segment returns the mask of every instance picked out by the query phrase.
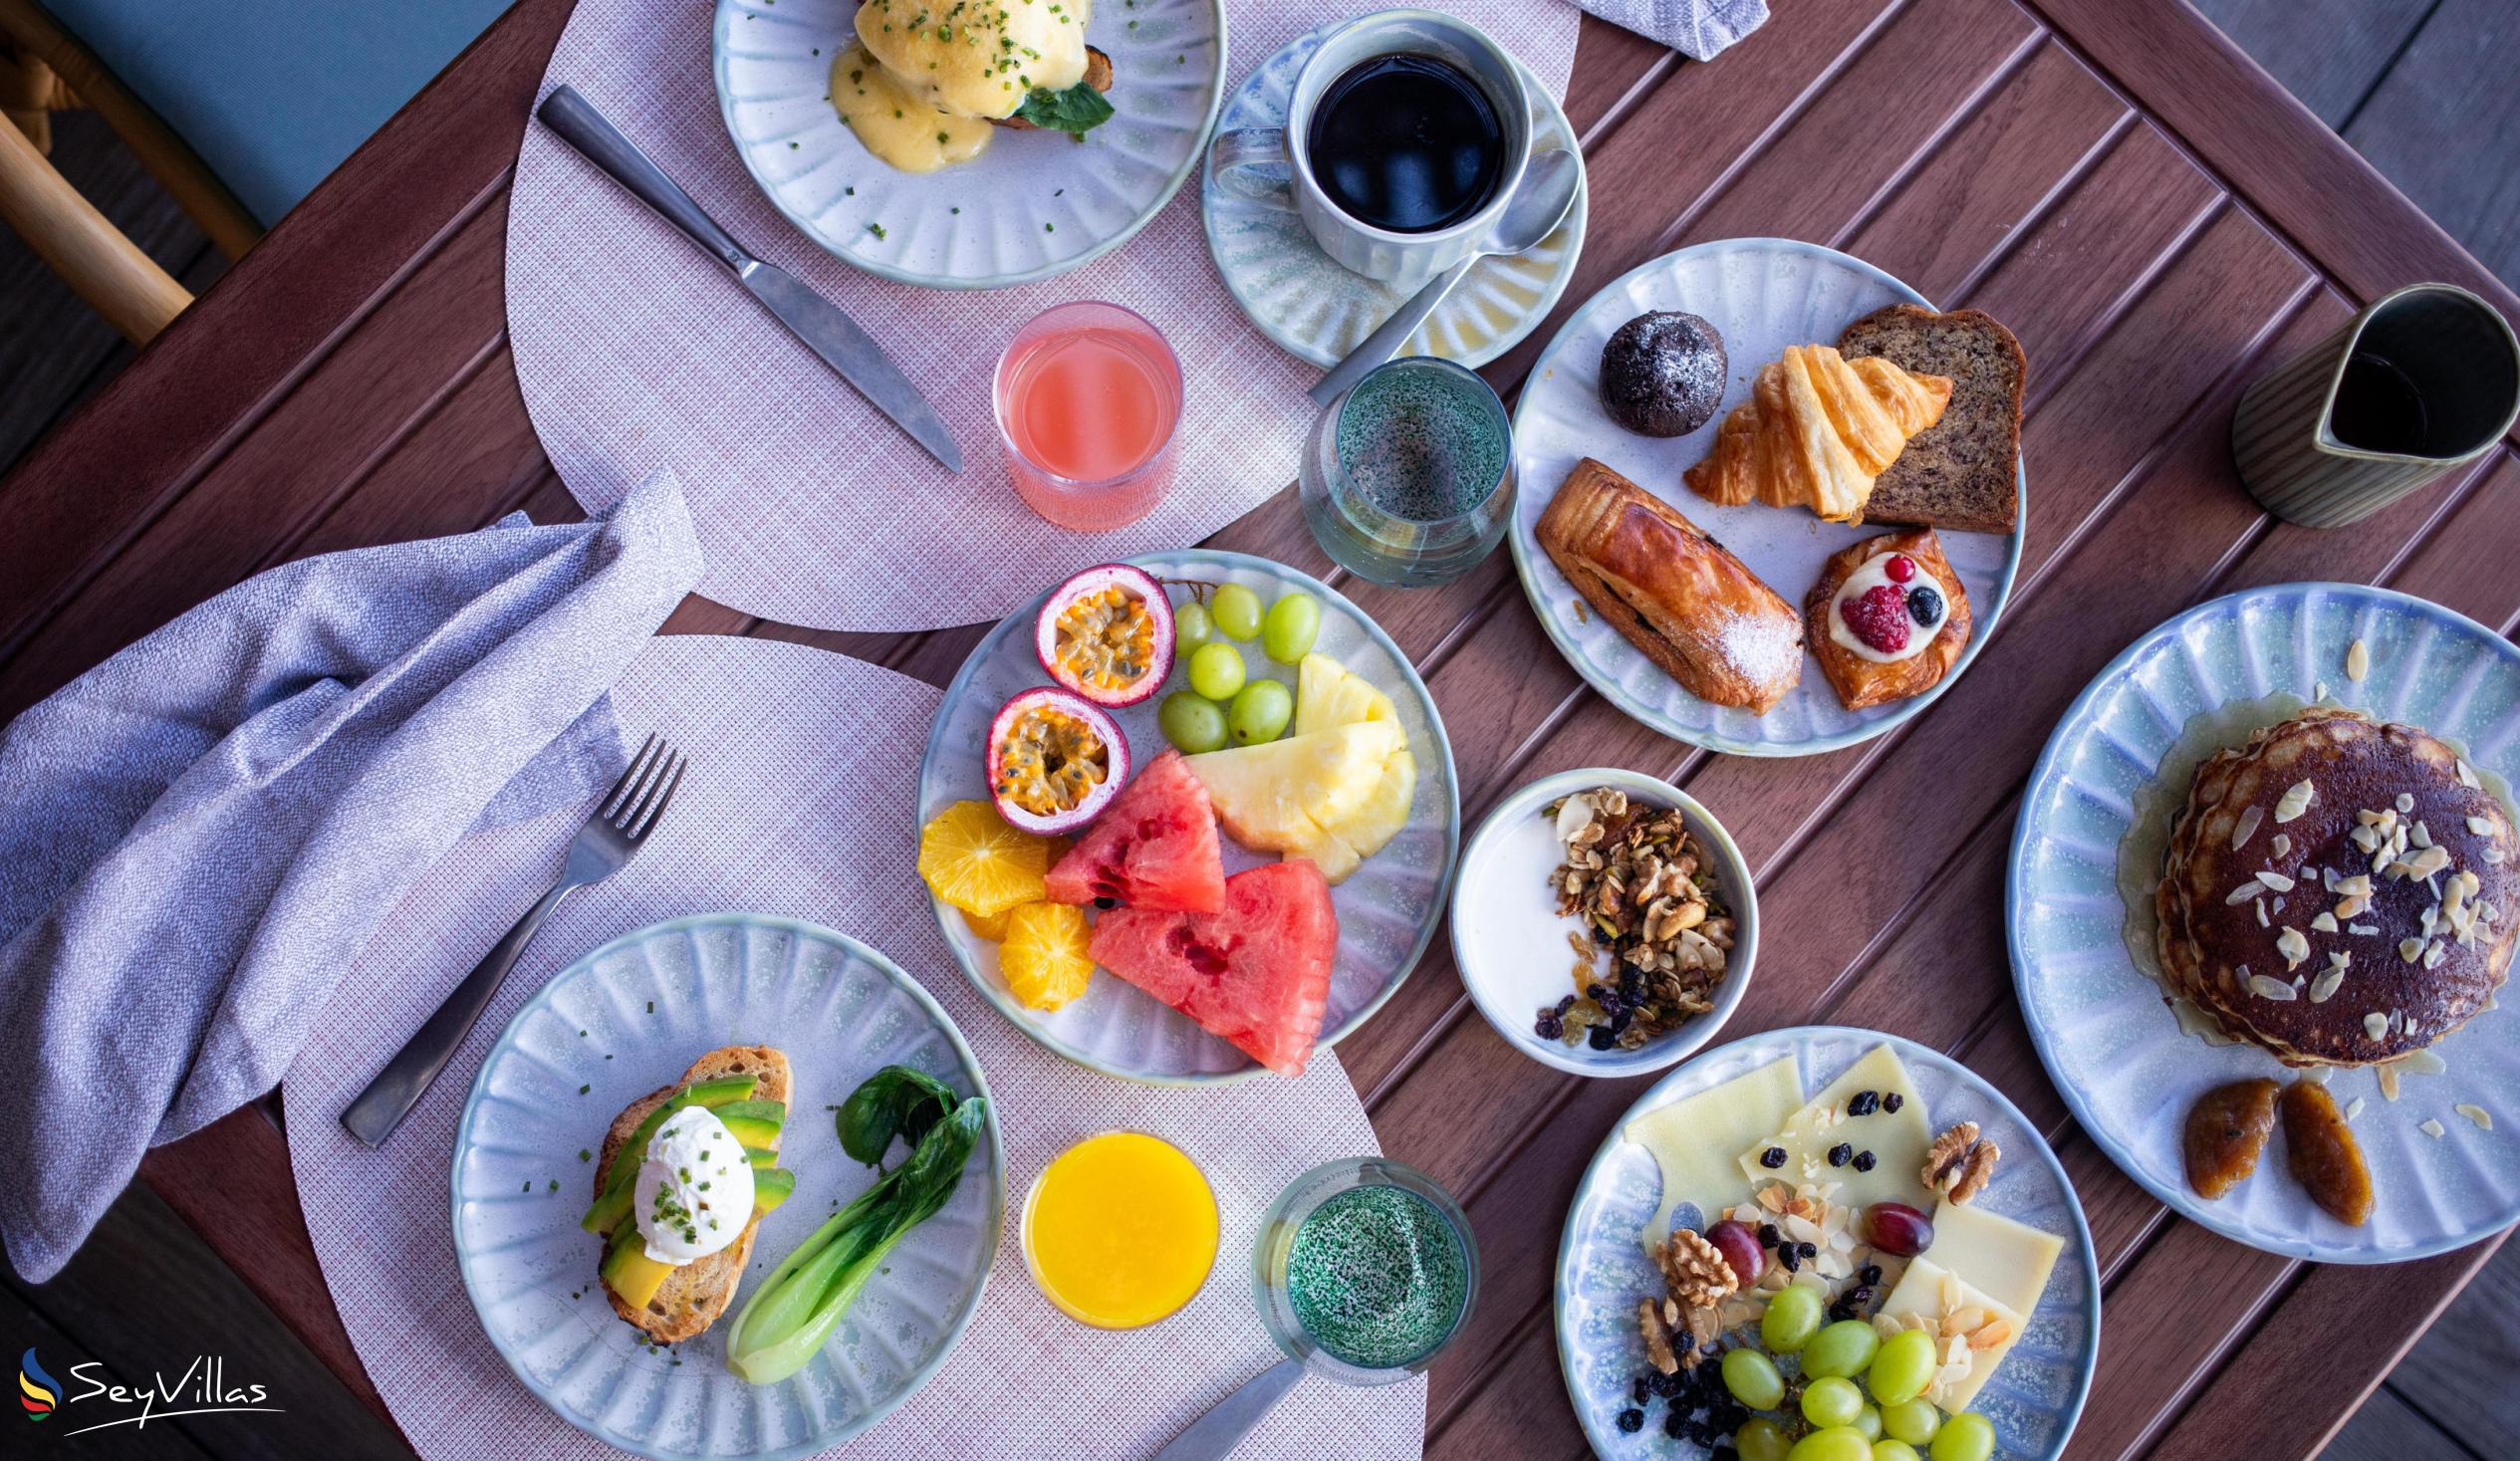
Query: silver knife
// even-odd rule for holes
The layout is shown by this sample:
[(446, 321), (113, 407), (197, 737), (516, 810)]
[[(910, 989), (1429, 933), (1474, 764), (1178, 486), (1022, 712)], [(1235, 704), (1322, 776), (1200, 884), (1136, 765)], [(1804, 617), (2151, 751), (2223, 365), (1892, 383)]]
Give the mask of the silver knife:
[(962, 456), (942, 421), (906, 374), (855, 321), (783, 270), (751, 255), (645, 154), (568, 85), (556, 88), (536, 111), (543, 122), (630, 193), (673, 224), (724, 265), (763, 306), (834, 370), (950, 471), (963, 470)]

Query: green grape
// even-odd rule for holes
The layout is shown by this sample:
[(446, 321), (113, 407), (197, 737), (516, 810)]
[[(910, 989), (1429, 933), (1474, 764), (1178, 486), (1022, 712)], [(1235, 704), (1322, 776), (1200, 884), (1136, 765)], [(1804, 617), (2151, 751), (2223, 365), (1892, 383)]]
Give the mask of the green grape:
[(1260, 632), (1263, 614), (1259, 598), (1251, 589), (1237, 584), (1226, 584), (1216, 590), (1210, 606), (1214, 626), (1231, 639), (1248, 640)]
[(1788, 1455), (1788, 1461), (1871, 1461), (1871, 1447), (1859, 1431), (1846, 1425), (1815, 1430), (1796, 1443)]
[(1184, 753), (1193, 755), (1221, 749), (1227, 741), (1227, 721), (1225, 711), (1212, 701), (1188, 690), (1177, 690), (1165, 695), (1158, 709), (1158, 726), (1169, 743)]
[(1725, 1385), (1734, 1398), (1755, 1411), (1775, 1409), (1785, 1397), (1785, 1382), (1775, 1363), (1757, 1348), (1738, 1346), (1727, 1350), (1722, 1357), (1721, 1370)]
[(1830, 1376), (1811, 1380), (1802, 1394), (1800, 1405), (1804, 1417), (1817, 1427), (1853, 1427), (1864, 1406), (1862, 1394), (1853, 1381), (1841, 1376)]
[(1286, 685), (1278, 680), (1263, 678), (1249, 682), (1233, 698), (1226, 711), (1226, 719), (1231, 739), (1235, 745), (1253, 745), (1275, 740), (1286, 730), (1293, 713), (1293, 697)]
[(1202, 646), (1190, 656), (1187, 680), (1194, 691), (1212, 701), (1223, 702), (1232, 699), (1246, 683), (1247, 671), (1242, 655), (1233, 645), (1222, 642), (1212, 642)]
[(1878, 1407), (1868, 1404), (1860, 1410), (1853, 1426), (1863, 1433), (1869, 1442), (1882, 1440), (1885, 1427)]
[(1817, 1291), (1806, 1286), (1794, 1285), (1781, 1290), (1770, 1302), (1761, 1322), (1761, 1339), (1766, 1348), (1775, 1354), (1791, 1353), (1801, 1350), (1819, 1329), (1825, 1314), (1825, 1302)]
[(1186, 655), (1215, 638), (1215, 625), (1208, 608), (1193, 601), (1174, 609), (1174, 641), (1176, 655)]
[(1787, 1461), (1793, 1446), (1786, 1433), (1776, 1422), (1762, 1418), (1753, 1418), (1742, 1425), (1732, 1438), (1741, 1461)]
[(1904, 1330), (1880, 1344), (1867, 1373), (1867, 1385), (1875, 1399), (1888, 1406), (1915, 1398), (1931, 1382), (1940, 1361), (1932, 1337), (1922, 1330)]
[(1282, 663), (1295, 664), (1314, 647), (1320, 627), (1320, 609), (1313, 597), (1301, 592), (1291, 592), (1279, 598), (1269, 609), (1262, 632), (1263, 647), (1269, 657)]
[(1908, 1443), (1895, 1439), (1880, 1439), (1873, 1442), (1871, 1461), (1922, 1461), (1918, 1453)]
[(1996, 1438), (1992, 1424), (1983, 1416), (1970, 1411), (1951, 1416), (1942, 1426), (1929, 1446), (1930, 1461), (1987, 1461), (1994, 1451)]
[(1918, 1397), (1906, 1400), (1887, 1403), (1883, 1409), (1884, 1428), (1889, 1436), (1911, 1446), (1926, 1445), (1932, 1440), (1943, 1422), (1940, 1413), (1933, 1404)]
[(1813, 1376), (1852, 1376), (1863, 1373), (1872, 1360), (1880, 1342), (1877, 1333), (1869, 1322), (1861, 1320), (1845, 1320), (1827, 1326), (1809, 1339), (1802, 1351), (1802, 1367), (1805, 1374)]

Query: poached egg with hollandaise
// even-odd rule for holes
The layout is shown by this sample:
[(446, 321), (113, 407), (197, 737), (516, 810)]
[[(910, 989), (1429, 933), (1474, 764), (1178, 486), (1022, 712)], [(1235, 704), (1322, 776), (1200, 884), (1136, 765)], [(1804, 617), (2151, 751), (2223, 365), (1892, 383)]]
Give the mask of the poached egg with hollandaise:
[(855, 16), (856, 42), (842, 51), (833, 66), (831, 96), (842, 119), (876, 157), (903, 171), (926, 172), (975, 157), (987, 147), (996, 124), (1014, 119), (1080, 135), (1111, 115), (1111, 107), (1086, 83), (1090, 59), (1085, 37), (1092, 0), (863, 0)]

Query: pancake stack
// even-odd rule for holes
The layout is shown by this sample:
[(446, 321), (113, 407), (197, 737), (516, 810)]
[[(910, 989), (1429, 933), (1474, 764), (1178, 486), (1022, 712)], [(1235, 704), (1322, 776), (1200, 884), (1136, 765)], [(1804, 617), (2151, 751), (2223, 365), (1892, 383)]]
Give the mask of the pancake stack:
[(2257, 1045), (2291, 1066), (2376, 1064), (2427, 1047), (2483, 1009), (2506, 977), (2520, 923), (2520, 852), (2510, 814), (2450, 747), (2415, 726), (2379, 723), (2355, 711), (2321, 706), (2264, 730), (2202, 763), (2172, 833), (2156, 897), (2158, 955), (2166, 986), (2199, 1007), (2231, 1038)]

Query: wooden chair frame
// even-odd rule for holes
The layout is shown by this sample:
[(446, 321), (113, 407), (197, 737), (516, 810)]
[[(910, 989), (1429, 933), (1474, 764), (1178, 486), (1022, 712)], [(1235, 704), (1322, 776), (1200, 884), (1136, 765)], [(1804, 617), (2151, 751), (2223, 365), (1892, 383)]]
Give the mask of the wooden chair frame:
[(34, 0), (0, 0), (0, 109), (15, 125), (0, 125), (0, 215), (78, 294), (134, 344), (145, 344), (191, 302), (191, 295), (68, 183), (48, 160), (51, 112), (84, 105), (97, 112), (221, 251), (234, 259), (260, 238), (263, 228), (190, 148)]

